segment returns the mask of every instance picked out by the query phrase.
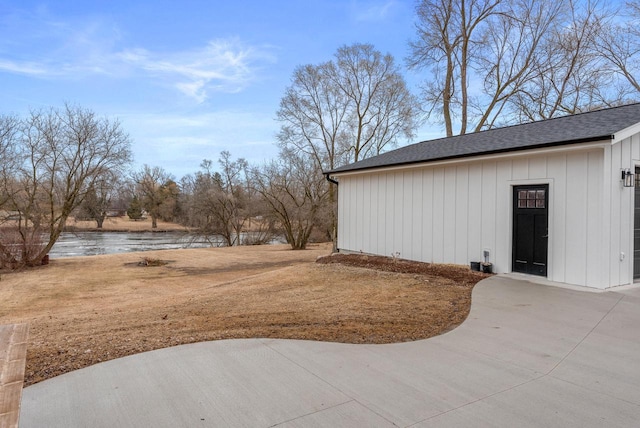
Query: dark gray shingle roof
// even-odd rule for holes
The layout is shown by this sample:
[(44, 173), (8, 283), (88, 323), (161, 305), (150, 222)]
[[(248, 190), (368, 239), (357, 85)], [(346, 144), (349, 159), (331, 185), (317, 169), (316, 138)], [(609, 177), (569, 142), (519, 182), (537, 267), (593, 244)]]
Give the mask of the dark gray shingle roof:
[(529, 123), (422, 142), (407, 146), (326, 172), (327, 174), (415, 163), (482, 155), (560, 145), (582, 143), (612, 138), (615, 133), (640, 122), (640, 103), (628, 105)]

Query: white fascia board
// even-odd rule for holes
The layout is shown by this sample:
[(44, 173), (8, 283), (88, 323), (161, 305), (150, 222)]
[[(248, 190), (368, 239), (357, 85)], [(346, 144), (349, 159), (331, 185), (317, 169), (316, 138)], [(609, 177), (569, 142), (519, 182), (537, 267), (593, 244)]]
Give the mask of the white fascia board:
[(629, 127), (615, 133), (614, 136), (612, 143), (613, 144), (617, 143), (638, 133), (640, 133), (640, 122)]
[(554, 146), (546, 148), (539, 148), (527, 150), (513, 151), (487, 155), (480, 155), (468, 157), (461, 157), (439, 161), (427, 161), (393, 166), (383, 166), (375, 168), (341, 172), (329, 174), (333, 177), (367, 174), (382, 172), (391, 172), (401, 170), (409, 170), (428, 166), (433, 167), (444, 166), (454, 164), (462, 164), (483, 161), (489, 161), (505, 159), (509, 158), (513, 159), (523, 157), (529, 157), (533, 155), (541, 155), (554, 154), (563, 152), (566, 153), (580, 151), (588, 151), (598, 148), (602, 149), (612, 144), (611, 140), (604, 140), (582, 144), (572, 144), (560, 146)]

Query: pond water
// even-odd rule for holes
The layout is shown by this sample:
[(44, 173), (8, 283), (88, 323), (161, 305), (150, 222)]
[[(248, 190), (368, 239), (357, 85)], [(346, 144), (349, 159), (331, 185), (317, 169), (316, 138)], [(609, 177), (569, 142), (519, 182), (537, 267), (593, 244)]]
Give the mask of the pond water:
[(210, 243), (197, 239), (192, 235), (179, 232), (73, 232), (64, 232), (53, 247), (49, 254), (51, 258), (83, 256), (156, 250), (171, 249), (211, 247)]

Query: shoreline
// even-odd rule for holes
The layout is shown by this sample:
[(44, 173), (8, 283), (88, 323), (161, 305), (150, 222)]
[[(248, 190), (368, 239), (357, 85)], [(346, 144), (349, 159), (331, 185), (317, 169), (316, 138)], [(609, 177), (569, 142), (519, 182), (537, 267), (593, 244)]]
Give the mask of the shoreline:
[(193, 231), (188, 229), (148, 229), (150, 230), (144, 229), (141, 230), (137, 229), (122, 229), (100, 228), (95, 227), (91, 228), (71, 226), (65, 226), (62, 232), (77, 233), (89, 233), (98, 232), (121, 233), (182, 233), (186, 234), (193, 233)]
[(176, 232), (187, 233), (193, 232), (188, 228), (176, 223), (161, 221), (157, 222), (158, 227), (154, 229), (150, 218), (138, 220), (131, 220), (125, 216), (120, 217), (108, 217), (104, 220), (102, 228), (98, 228), (95, 220), (77, 220), (74, 218), (70, 218), (62, 231), (75, 233), (80, 232), (106, 232), (129, 233), (147, 232), (158, 233)]

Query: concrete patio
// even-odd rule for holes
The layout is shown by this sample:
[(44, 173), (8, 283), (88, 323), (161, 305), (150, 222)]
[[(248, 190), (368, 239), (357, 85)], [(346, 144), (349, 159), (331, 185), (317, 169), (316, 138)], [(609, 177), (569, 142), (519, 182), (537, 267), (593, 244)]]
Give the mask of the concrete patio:
[(475, 286), (470, 316), (459, 328), (441, 336), (417, 342), (386, 345), (355, 345), (305, 341), (258, 339), (216, 341), (169, 348), (110, 361), (54, 378), (23, 389), (20, 427), (192, 427), (196, 426), (267, 427), (352, 427), (357, 426), (472, 427), (567, 427), (638, 426), (640, 419), (640, 287), (597, 293), (543, 285), (511, 277), (495, 276)]

